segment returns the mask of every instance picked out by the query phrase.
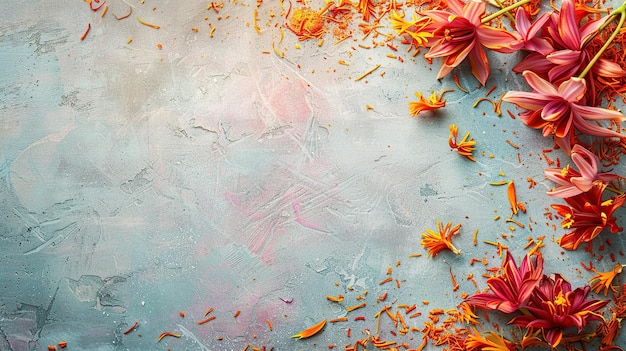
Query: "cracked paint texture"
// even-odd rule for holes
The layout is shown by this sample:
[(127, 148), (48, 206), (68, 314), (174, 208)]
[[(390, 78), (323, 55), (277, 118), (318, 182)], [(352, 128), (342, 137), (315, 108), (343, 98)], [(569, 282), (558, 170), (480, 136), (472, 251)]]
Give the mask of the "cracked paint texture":
[[(234, 350), (262, 340), (277, 350), (320, 349), (345, 339), (346, 326), (328, 325), (316, 344), (288, 337), (322, 319), (344, 316), (344, 311), (324, 296), (366, 291), (377, 297), (388, 291), (407, 304), (429, 299), (431, 305), (452, 308), (461, 301), (460, 294), (452, 292), (447, 262), (453, 266), (463, 292), (477, 290), (464, 277), (480, 270), (467, 264), (471, 257), (487, 257), (494, 267), (501, 263), (491, 246), (472, 246), (472, 231), (480, 227), (480, 240), (494, 240), (510, 226), (492, 217), (510, 214), (504, 190), (487, 185), (502, 172), (519, 183), (518, 194), (537, 223), (537, 234), (519, 228), (514, 236), (556, 235), (542, 215), (551, 202), (544, 194), (551, 186), (544, 178), (540, 150), (553, 145), (512, 118), (489, 115), (489, 105), (468, 108), (485, 90), (446, 93), (447, 108), (428, 118), (409, 118), (407, 104), (414, 92), (440, 90), (451, 81), (438, 82), (426, 62), (390, 62), (385, 51), (356, 52), (349, 67), (336, 64), (350, 46), (306, 42), (296, 51), (297, 39), (286, 35), (287, 58), (261, 52), (272, 50), (272, 35), (260, 36), (246, 24), (255, 2), (244, 1), (227, 12), (232, 18), (220, 23), (213, 39), (189, 30), (206, 15), (206, 3), (187, 1), (133, 2), (133, 17), (123, 21), (86, 12), (84, 2), (64, 0), (54, 3), (33, 0), (7, 3), (0, 16), (0, 280), (0, 350), (40, 350), (63, 339), (75, 350)], [(435, 219), (464, 224), (457, 240), (462, 256), (443, 253), (435, 260), (426, 260), (419, 233), (434, 226)], [(479, 150), (496, 157), (479, 157), (476, 164), (461, 158), (447, 146), (448, 124), (455, 122), (477, 139)], [(583, 283), (589, 278), (578, 269), (584, 253), (561, 255), (559, 246), (550, 241), (545, 249), (547, 271), (560, 270), (574, 282)], [(521, 79), (493, 73), (487, 85), (499, 85), (493, 96), (519, 88)], [(397, 261), (403, 262), (395, 268), (403, 289), (377, 284)], [(134, 13), (160, 22), (160, 31), (137, 24)], [(353, 80), (380, 61), (384, 66), (365, 81)], [(109, 0), (111, 13), (126, 14), (128, 3)], [(217, 323), (196, 324), (212, 306)], [(523, 254), (524, 239), (507, 243), (516, 256)], [(183, 337), (155, 341), (164, 330), (181, 333)], [(613, 239), (612, 251), (626, 250), (621, 239)], [(532, 190), (522, 185), (531, 176), (540, 183)], [(92, 30), (83, 42), (78, 39), (91, 20)], [(369, 305), (362, 313), (370, 318), (379, 308)], [(477, 83), (468, 75), (460, 83), (471, 88)], [(140, 325), (134, 333), (122, 334), (137, 321)], [(517, 151), (503, 140), (510, 139), (523, 148)], [(611, 262), (600, 262), (595, 266), (608, 271)], [(494, 57), (493, 66), (501, 65), (504, 58)], [(424, 258), (408, 258), (413, 253), (424, 253)], [(420, 328), (424, 318), (413, 321)]]

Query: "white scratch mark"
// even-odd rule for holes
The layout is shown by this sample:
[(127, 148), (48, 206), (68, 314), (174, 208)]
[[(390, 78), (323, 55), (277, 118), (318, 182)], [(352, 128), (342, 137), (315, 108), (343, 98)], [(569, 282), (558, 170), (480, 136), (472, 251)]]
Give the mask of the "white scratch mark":
[(180, 324), (176, 324), (180, 329), (183, 335), (191, 339), (200, 346), (200, 348), (204, 351), (210, 351), (210, 349), (203, 344), (192, 332)]

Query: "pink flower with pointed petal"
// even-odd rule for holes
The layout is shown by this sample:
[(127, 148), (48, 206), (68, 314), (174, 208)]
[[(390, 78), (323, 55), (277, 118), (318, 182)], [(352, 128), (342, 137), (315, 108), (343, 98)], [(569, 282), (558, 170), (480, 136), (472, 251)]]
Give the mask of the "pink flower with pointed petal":
[[(563, 0), (561, 10), (557, 12), (553, 12), (545, 25), (545, 34), (554, 48), (551, 52), (546, 50), (545, 46), (534, 47), (528, 48), (538, 53), (530, 55), (512, 69), (517, 73), (530, 69), (539, 74), (546, 74), (549, 81), (557, 84), (581, 73), (591, 60), (595, 53), (589, 51), (586, 45), (597, 32), (600, 27), (608, 20), (609, 16), (605, 16), (601, 19), (586, 21), (579, 29), (579, 20), (576, 15), (574, 0)], [(615, 62), (600, 58), (592, 68), (592, 72), (596, 75), (608, 78), (616, 78), (624, 76), (626, 72)], [(524, 29), (528, 22), (522, 18), (523, 23), (515, 25)], [(523, 31), (519, 31), (524, 36)]]
[(537, 52), (543, 55), (547, 55), (555, 50), (550, 43), (544, 38), (536, 36), (540, 30), (550, 18), (550, 14), (546, 13), (542, 14), (532, 25), (527, 14), (523, 7), (519, 7), (516, 13), (515, 22), (515, 28), (521, 36), (524, 49)]
[(624, 230), (616, 224), (616, 218), (612, 216), (616, 209), (622, 206), (626, 199), (625, 193), (605, 201), (602, 200), (602, 194), (607, 185), (596, 180), (588, 191), (572, 197), (564, 198), (568, 205), (558, 204), (550, 205), (563, 219), (561, 226), (566, 229), (573, 229), (573, 231), (563, 236), (559, 242), (560, 246), (569, 250), (576, 250), (579, 245), (584, 242), (590, 242), (602, 232), (605, 228), (609, 229), (612, 234)]
[[(546, 57), (550, 61), (556, 65), (549, 73), (550, 81), (554, 82), (558, 82), (580, 73), (590, 61), (594, 54), (585, 49), (585, 44), (591, 39), (610, 17), (609, 15), (597, 20), (588, 21), (578, 29), (578, 20), (575, 11), (575, 5), (573, 0), (564, 0), (560, 11), (557, 15), (553, 13), (554, 25), (547, 28), (552, 38), (563, 49), (552, 53)], [(594, 71), (598, 74), (607, 77), (622, 77), (625, 73), (618, 64), (601, 58), (593, 67)]]
[(556, 168), (548, 168), (544, 170), (546, 177), (559, 185), (556, 189), (548, 191), (547, 194), (553, 196), (563, 198), (571, 197), (590, 190), (594, 181), (608, 182), (622, 177), (613, 173), (602, 173), (598, 172), (598, 167), (599, 161), (598, 157), (588, 150), (577, 144), (572, 149), (571, 158), (579, 171), (571, 168), (570, 165), (562, 169)]
[[(598, 13), (588, 7), (580, 8), (581, 14), (576, 15), (576, 6), (572, 0), (563, 0), (561, 10), (551, 14), (548, 21), (544, 25), (542, 38), (535, 38), (535, 42), (540, 39), (546, 39), (554, 49), (548, 52), (548, 47), (543, 44), (538, 46), (528, 45), (526, 49), (534, 51), (513, 68), (514, 72), (520, 73), (526, 70), (531, 70), (553, 83), (558, 84), (581, 73), (595, 54), (587, 44), (610, 16), (606, 16), (598, 20), (589, 20), (579, 27), (580, 19), (591, 13)], [(601, 58), (593, 65), (589, 79), (595, 76), (607, 78), (616, 78), (623, 77), (626, 73), (617, 63)], [(531, 30), (528, 20), (522, 16), (522, 22), (516, 26), (526, 41), (527, 38), (524, 33), (526, 26)], [(541, 17), (536, 23), (542, 21)]]
[(541, 279), (543, 267), (543, 260), (542, 256), (538, 255), (534, 267), (529, 255), (525, 256), (520, 267), (516, 265), (515, 261), (509, 251), (506, 251), (505, 259), (502, 264), (502, 274), (498, 276), (488, 279), (487, 283), (492, 293), (481, 293), (470, 296), (465, 302), (475, 307), (486, 310), (499, 310), (505, 313), (510, 313), (514, 312), (527, 303), (538, 281)]
[(435, 28), (434, 37), (425, 45), (431, 48), (425, 56), (427, 58), (442, 58), (442, 63), (437, 79), (443, 78), (454, 68), (458, 66), (465, 58), (469, 58), (472, 74), (484, 85), (490, 73), (488, 61), (482, 46), (499, 52), (510, 53), (518, 49), (520, 39), (517, 33), (510, 33), (503, 29), (495, 28), (481, 22), (481, 18), (485, 14), (486, 6), (483, 1), (471, 0), (467, 3), (457, 0), (448, 0), (447, 2), (450, 11), (436, 10), (424, 11), (423, 15), (432, 19), (431, 28)]
[(556, 86), (540, 77), (532, 71), (524, 71), (523, 76), (534, 92), (527, 92), (511, 91), (504, 95), (503, 100), (514, 104), (527, 110), (519, 114), (522, 122), (532, 128), (541, 129), (544, 136), (554, 136), (555, 142), (567, 152), (571, 152), (571, 145), (575, 138), (575, 131), (602, 137), (612, 137), (625, 138), (619, 133), (602, 127), (588, 121), (608, 120), (621, 122), (626, 119), (620, 112), (603, 108), (586, 106), (585, 99), (586, 83), (584, 79), (573, 77)]
[(562, 339), (564, 329), (576, 327), (579, 334), (589, 322), (603, 319), (598, 311), (610, 302), (610, 300), (587, 299), (591, 288), (587, 286), (573, 290), (570, 283), (557, 273), (549, 277), (544, 276), (530, 298), (528, 306), (523, 307), (524, 314), (513, 318), (509, 323), (528, 328), (541, 329), (545, 341), (552, 347), (558, 346)]

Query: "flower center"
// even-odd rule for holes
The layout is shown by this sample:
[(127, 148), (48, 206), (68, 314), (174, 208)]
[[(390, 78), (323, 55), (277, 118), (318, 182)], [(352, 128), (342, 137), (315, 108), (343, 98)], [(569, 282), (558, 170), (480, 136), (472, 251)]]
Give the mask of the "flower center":
[(609, 199), (604, 201), (601, 203), (602, 208), (603, 207), (611, 206), (613, 203), (613, 199)]
[(565, 307), (569, 306), (569, 302), (565, 297), (562, 292), (559, 292), (554, 301), (555, 305), (558, 306)]
[(570, 229), (573, 224), (574, 224), (574, 220), (571, 215), (572, 214), (566, 214), (564, 219), (561, 224), (562, 228), (566, 229)]

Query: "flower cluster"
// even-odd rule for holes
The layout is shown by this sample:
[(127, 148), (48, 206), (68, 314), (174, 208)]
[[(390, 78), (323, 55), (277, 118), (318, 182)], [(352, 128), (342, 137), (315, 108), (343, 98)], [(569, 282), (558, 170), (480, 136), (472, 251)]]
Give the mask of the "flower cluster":
[(615, 233), (623, 230), (616, 223), (613, 213), (625, 203), (626, 195), (622, 194), (603, 200), (603, 194), (609, 182), (621, 178), (617, 174), (600, 172), (598, 168), (599, 161), (596, 155), (579, 145), (575, 145), (572, 150), (571, 157), (578, 170), (574, 169), (569, 165), (562, 169), (554, 168), (549, 168), (545, 170), (546, 177), (556, 183), (559, 187), (547, 193), (552, 196), (564, 198), (568, 205), (553, 203), (552, 207), (563, 219), (561, 225), (563, 229), (573, 230), (562, 237), (559, 243), (564, 249), (576, 250), (579, 245), (584, 242), (590, 242), (606, 228)]
[[(569, 340), (574, 340), (590, 322), (603, 320), (600, 310), (610, 302), (607, 300), (587, 299), (592, 287), (586, 286), (574, 289), (560, 274), (553, 274), (549, 276), (543, 274), (543, 259), (540, 254), (533, 265), (530, 255), (526, 255), (519, 268), (511, 254), (507, 251), (501, 269), (501, 274), (491, 278), (487, 282), (490, 292), (478, 293), (467, 298), (464, 302), (474, 307), (485, 310), (498, 310), (507, 314), (516, 314), (508, 323), (527, 329), (526, 338), (526, 343), (543, 344), (553, 348), (558, 346), (566, 335)], [(541, 338), (534, 332), (540, 330)], [(576, 333), (570, 332), (575, 327)]]
[[(601, 101), (598, 86), (616, 86), (626, 78), (625, 62), (604, 58), (609, 51), (611, 41), (623, 32), (622, 26), (626, 18), (626, 3), (606, 16), (602, 16), (602, 11), (571, 0), (563, 0), (560, 8), (540, 15), (525, 5), (529, 1), (523, 0), (488, 16), (484, 2), (472, 0), (466, 3), (459, 0), (447, 0), (444, 6), (420, 12), (411, 21), (397, 15), (391, 16), (392, 27), (412, 46), (428, 48), (425, 59), (441, 58), (441, 63), (438, 78), (443, 78), (467, 58), (473, 74), (483, 86), (489, 76), (489, 65), (484, 49), (505, 53), (522, 50), (528, 53), (512, 70), (521, 74), (531, 91), (509, 91), (501, 99), (518, 106), (520, 120), (529, 127), (541, 130), (544, 136), (552, 138), (557, 146), (569, 154), (577, 170), (572, 167), (545, 169), (546, 177), (557, 184), (556, 189), (548, 191), (548, 195), (564, 199), (567, 204), (555, 204), (551, 206), (563, 219), (561, 227), (570, 231), (559, 241), (563, 248), (575, 250), (581, 243), (590, 241), (607, 228), (613, 233), (623, 230), (615, 223), (613, 212), (624, 204), (625, 199), (619, 190), (610, 188), (609, 183), (621, 180), (620, 175), (601, 171), (598, 156), (580, 142), (583, 135), (609, 142), (618, 140), (610, 147), (619, 149), (618, 154), (625, 152), (626, 136), (620, 133), (619, 123), (626, 120), (622, 113), (610, 108), (598, 106)], [(420, 101), (410, 103), (411, 114), (416, 115), (423, 111), (445, 107), (445, 100), (435, 94), (427, 101), (417, 92)], [(515, 15), (512, 31), (492, 24), (498, 15), (505, 14), (512, 16), (511, 10)], [(612, 33), (601, 46), (597, 45), (598, 38), (603, 38), (603, 33), (610, 29)], [(603, 89), (604, 97), (610, 100), (618, 90)], [(616, 196), (606, 196), (606, 188), (618, 191)], [(470, 152), (461, 153), (473, 160)]]
[[(385, 37), (374, 46), (387, 46), (396, 51), (391, 41), (398, 37), (416, 57), (421, 48), (427, 51), (423, 56), (430, 63), (439, 62), (437, 79), (443, 79), (467, 61), (472, 74), (483, 87), (491, 75), (487, 51), (505, 54), (522, 51), (526, 56), (512, 68), (528, 88), (505, 93), (497, 103), (485, 97), (476, 101), (490, 101), (499, 117), (503, 103), (516, 105), (520, 121), (530, 128), (538, 130), (571, 158), (571, 164), (545, 169), (545, 177), (556, 185), (546, 194), (565, 202), (550, 206), (558, 215), (564, 234), (557, 242), (563, 249), (576, 250), (582, 243), (590, 243), (604, 231), (621, 232), (614, 213), (626, 202), (623, 176), (601, 168), (619, 164), (620, 155), (626, 153), (626, 135), (622, 134), (620, 124), (626, 117), (612, 106), (618, 95), (626, 102), (626, 56), (622, 53), (626, 42), (626, 2), (612, 12), (580, 0), (561, 0), (559, 8), (551, 2), (550, 11), (541, 13), (538, 0), (507, 0), (491, 2), (480, 0), (439, 0), (428, 2), (408, 2), (360, 0), (356, 2), (340, 0), (325, 0), (326, 6), (318, 11), (307, 9), (294, 11), (288, 26), (301, 40), (320, 39), (330, 24), (341, 25), (356, 11), (363, 22), (358, 25), (364, 37)], [(488, 279), (488, 290), (466, 297), (453, 318), (446, 319), (443, 324), (454, 325), (450, 320), (473, 324), (471, 328), (436, 328), (438, 317), (430, 316), (432, 322), (425, 322), (421, 350), (430, 338), (434, 345), (447, 344), (450, 350), (515, 350), (538, 346), (553, 348), (563, 346), (568, 349), (572, 342), (585, 343), (597, 336), (602, 350), (616, 349), (614, 343), (621, 320), (626, 317), (626, 284), (620, 289), (613, 285), (624, 266), (618, 262), (610, 272), (600, 272), (592, 267), (588, 269), (596, 274), (586, 286), (575, 288), (560, 274), (543, 274), (544, 259), (538, 250), (544, 245), (541, 238), (518, 265), (506, 247), (497, 243), (499, 253), (506, 252), (499, 274)], [(460, 231), (460, 225), (444, 224), (436, 221), (436, 229), (421, 233), (421, 244), (428, 252), (428, 257), (434, 257), (445, 250), (461, 255), (451, 241)], [(513, 340), (507, 340), (505, 333), (475, 329), (477, 317), (472, 308), (509, 314)], [(417, 101), (409, 101), (409, 113), (414, 116), (445, 108), (445, 89), (431, 94), (416, 93)], [(450, 124), (449, 147), (474, 162), (477, 142), (467, 132), (460, 138), (456, 124)], [(615, 293), (615, 308), (610, 309), (613, 318), (607, 321), (601, 311), (610, 301), (590, 298), (589, 293), (603, 291), (606, 297), (609, 290)], [(527, 210), (517, 201), (514, 183), (509, 181), (507, 190), (512, 213), (506, 222), (518, 223), (511, 217)], [(385, 15), (396, 35), (381, 32)], [(601, 322), (596, 330), (583, 333), (591, 322)], [(490, 14), (487, 5), (495, 3), (501, 8)], [(456, 74), (452, 74), (458, 88), (466, 93), (471, 93), (459, 84)], [(510, 25), (505, 24), (500, 16), (509, 16)], [(451, 269), (450, 274), (456, 290), (458, 286)], [(406, 17), (411, 4), (415, 13)], [(338, 42), (350, 36), (340, 36)]]

